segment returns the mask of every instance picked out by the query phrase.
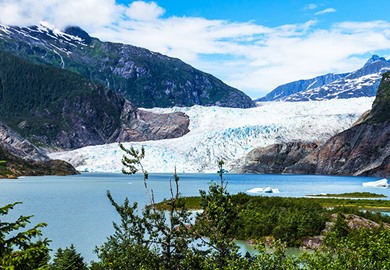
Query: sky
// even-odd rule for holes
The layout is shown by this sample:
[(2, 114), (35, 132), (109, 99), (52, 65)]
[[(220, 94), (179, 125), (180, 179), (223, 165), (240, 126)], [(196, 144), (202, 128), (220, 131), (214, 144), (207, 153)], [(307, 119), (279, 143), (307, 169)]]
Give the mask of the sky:
[(4, 24), (25, 26), (45, 22), (60, 30), (69, 25), (76, 25), (103, 41), (119, 42), (146, 48), (173, 57), (177, 57), (198, 69), (212, 74), (228, 84), (241, 90), (253, 98), (262, 97), (279, 85), (301, 79), (306, 79), (329, 73), (341, 73), (353, 71), (360, 67), (374, 54), (390, 59), (390, 0), (323, 0), (319, 1), (289, 0), (161, 0), (149, 1), (111, 0), (0, 0), (0, 23)]

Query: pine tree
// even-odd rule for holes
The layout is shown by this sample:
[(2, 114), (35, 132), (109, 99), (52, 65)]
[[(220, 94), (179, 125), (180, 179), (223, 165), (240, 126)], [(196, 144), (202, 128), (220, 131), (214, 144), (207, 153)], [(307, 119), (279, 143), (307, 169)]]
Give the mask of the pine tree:
[(77, 252), (73, 244), (63, 250), (59, 248), (54, 256), (53, 263), (51, 267), (51, 269), (56, 270), (86, 270), (88, 269), (83, 257), (82, 257), (80, 253)]
[(17, 202), (0, 207), (0, 269), (28, 270), (33, 269), (43, 269), (47, 267), (49, 259), (49, 242), (48, 238), (40, 239), (41, 235), (42, 237), (41, 229), (47, 225), (44, 223), (40, 223), (34, 226), (33, 228), (22, 231), (30, 222), (31, 216), (20, 216), (16, 221), (12, 222), (4, 221), (3, 216), (5, 216), (17, 205), (22, 203)]

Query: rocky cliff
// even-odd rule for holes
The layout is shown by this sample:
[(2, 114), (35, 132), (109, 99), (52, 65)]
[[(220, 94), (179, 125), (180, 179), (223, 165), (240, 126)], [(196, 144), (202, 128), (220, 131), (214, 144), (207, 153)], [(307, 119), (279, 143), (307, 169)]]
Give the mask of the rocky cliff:
[(12, 155), (23, 159), (37, 161), (46, 161), (50, 158), (40, 149), (35, 146), (15, 132), (7, 126), (1, 123), (0, 124), (0, 147)]
[(263, 148), (256, 148), (248, 153), (245, 158), (244, 163), (241, 168), (236, 168), (242, 173), (278, 174), (284, 173), (286, 168), (290, 166), (295, 164), (314, 150), (317, 149), (318, 145), (314, 143), (292, 142), (290, 143), (276, 144)]
[(17, 55), (30, 62), (39, 63), (66, 69), (79, 74), (90, 81), (97, 82), (115, 91), (120, 93), (138, 107), (164, 107), (202, 105), (210, 106), (215, 105), (220, 106), (246, 108), (255, 106), (254, 102), (242, 92), (225, 84), (213, 76), (196, 69), (178, 59), (170, 57), (141, 48), (124, 44), (104, 42), (90, 36), (84, 31), (77, 27), (69, 27), (62, 32), (43, 25), (27, 27), (17, 27), (0, 25), (0, 50)]
[(52, 175), (66, 175), (79, 174), (69, 163), (61, 160), (47, 160), (43, 161), (25, 160), (14, 155), (9, 153), (9, 152), (0, 146), (0, 178), (15, 178), (21, 176), (29, 176)]
[(0, 178), (13, 178), (24, 175), (64, 175), (77, 174), (77, 172), (69, 163), (58, 160), (51, 160), (39, 149), (4, 124), (0, 123)]
[(81, 76), (66, 70), (31, 63), (9, 53), (0, 52), (0, 120), (35, 144), (49, 148), (66, 149), (73, 149), (86, 146), (122, 141), (133, 141), (154, 140), (179, 137), (189, 132), (189, 118), (183, 113), (175, 113), (159, 115), (140, 110), (120, 95), (98, 84), (92, 83)]
[[(301, 154), (301, 159), (297, 160), (299, 155), (295, 154), (296, 150), (291, 153), (286, 150), (294, 150), (288, 144), (271, 146), (267, 148), (253, 150), (246, 158), (249, 169), (244, 166), (244, 171), (259, 173), (277, 172), (281, 173), (310, 174), (349, 175), (365, 175), (383, 177), (390, 177), (390, 72), (386, 72), (383, 76), (371, 111), (356, 125), (334, 136), (318, 148), (313, 147), (312, 151), (297, 152)], [(291, 155), (297, 159), (287, 159)], [(271, 169), (266, 169), (267, 165)], [(285, 162), (289, 160), (292, 162)]]

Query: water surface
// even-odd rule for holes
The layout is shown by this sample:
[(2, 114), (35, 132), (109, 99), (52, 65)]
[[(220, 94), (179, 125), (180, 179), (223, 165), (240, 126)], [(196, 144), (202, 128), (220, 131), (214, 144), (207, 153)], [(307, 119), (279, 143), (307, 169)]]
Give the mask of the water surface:
[[(48, 223), (48, 227), (43, 230), (44, 236), (52, 240), (51, 247), (54, 251), (59, 247), (63, 248), (73, 243), (82, 254), (88, 262), (96, 257), (93, 253), (94, 246), (103, 244), (107, 236), (113, 234), (112, 221), (118, 221), (118, 216), (106, 197), (106, 191), (110, 190), (115, 200), (121, 203), (127, 196), (131, 202), (138, 201), (142, 206), (146, 203), (147, 199), (141, 174), (128, 176), (128, 175), (104, 173), (85, 173), (80, 175), (63, 177), (57, 176), (29, 177), (13, 180), (0, 179), (0, 205), (19, 201), (24, 203), (18, 207), (6, 218), (15, 220), (19, 215), (27, 215), (34, 214), (33, 223), (44, 222)], [(390, 189), (362, 187), (363, 182), (378, 180), (380, 178), (297, 175), (249, 175), (225, 174), (225, 180), (229, 182), (227, 187), (230, 193), (234, 194), (258, 187), (265, 187), (278, 188), (281, 193), (265, 195), (270, 196), (299, 197), (309, 194), (330, 193), (361, 192), (365, 191), (379, 193), (390, 196)], [(200, 189), (206, 190), (211, 181), (220, 182), (217, 174), (180, 174), (180, 190), (183, 196), (198, 196)], [(169, 180), (174, 178), (169, 174), (150, 174), (149, 186), (153, 189), (156, 201), (169, 197)]]

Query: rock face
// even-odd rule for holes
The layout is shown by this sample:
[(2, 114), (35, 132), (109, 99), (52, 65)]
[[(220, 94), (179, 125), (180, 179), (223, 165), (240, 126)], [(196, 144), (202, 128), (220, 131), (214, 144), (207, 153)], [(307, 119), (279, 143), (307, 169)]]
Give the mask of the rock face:
[(121, 118), (122, 122), (122, 128), (118, 136), (114, 141), (120, 142), (137, 141), (160, 140), (160, 139), (177, 138), (182, 136), (189, 132), (189, 118), (185, 113), (178, 112), (167, 114), (158, 114), (138, 109), (128, 101), (126, 101), (123, 107)]
[(344, 175), (364, 175), (381, 176), (385, 177), (390, 175), (390, 121), (382, 123), (366, 123), (358, 125), (339, 134), (333, 137), (323, 145), (316, 151), (306, 157), (293, 166), (287, 168), (287, 172), (296, 173), (319, 174)]
[(248, 153), (245, 159), (244, 165), (238, 169), (239, 172), (244, 173), (278, 174), (282, 173), (286, 173), (286, 167), (296, 164), (300, 160), (318, 147), (318, 145), (314, 143), (292, 142), (290, 143), (276, 144), (263, 148), (257, 148)]
[(91, 37), (84, 31), (77, 27), (69, 27), (62, 32), (43, 25), (27, 27), (16, 27), (0, 25), (0, 50), (17, 55), (28, 61), (63, 68), (79, 74), (87, 79), (101, 84), (115, 91), (120, 93), (138, 107), (150, 108), (155, 107), (164, 107), (202, 105), (246, 108), (255, 106), (254, 102), (242, 92), (225, 84), (217, 78), (196, 69), (178, 59), (170, 57), (141, 48), (129, 45), (106, 42), (102, 42), (96, 38)]
[(23, 159), (12, 154), (3, 147), (5, 145), (0, 145), (0, 178), (15, 178), (21, 176), (27, 176), (50, 175), (66, 175), (79, 174), (69, 163), (59, 160), (46, 160), (42, 161), (35, 158), (35, 160), (29, 159)]
[(41, 150), (23, 138), (18, 134), (5, 125), (0, 122), (0, 147), (6, 151), (11, 155), (18, 157), (22, 159), (36, 161), (48, 161), (49, 157)]
[(41, 150), (35, 146), (5, 125), (0, 122), (0, 178), (14, 178), (19, 176), (48, 175), (64, 175), (77, 174), (78, 172), (67, 162), (59, 160), (50, 160), (48, 156)]
[(131, 103), (118, 94), (101, 86), (90, 82), (79, 75), (57, 68), (42, 66), (25, 61), (8, 53), (0, 52), (0, 120), (34, 143), (48, 148), (67, 149), (73, 149), (91, 145), (95, 145), (121, 141), (134, 141), (155, 140), (180, 137), (189, 132), (189, 117), (182, 113), (174, 113), (159, 115), (140, 110)]
[(256, 101), (297, 101), (320, 100), (324, 100), (337, 98), (341, 98), (345, 99), (354, 97), (375, 96), (382, 76), (386, 71), (390, 70), (390, 61), (376, 55), (373, 55), (366, 63), (363, 67), (353, 72), (341, 74), (328, 74), (305, 80), (301, 80), (289, 83), (279, 86), (264, 97)]
[(383, 177), (390, 177), (390, 72), (386, 72), (383, 76), (371, 111), (363, 116), (359, 123), (352, 127), (334, 136), (319, 147), (313, 146), (305, 151), (300, 151), (296, 154), (299, 145), (274, 145), (267, 148), (254, 149), (247, 157), (246, 167), (244, 167), (244, 172), (259, 173), (282, 173), (305, 174), (346, 175), (365, 175)]

